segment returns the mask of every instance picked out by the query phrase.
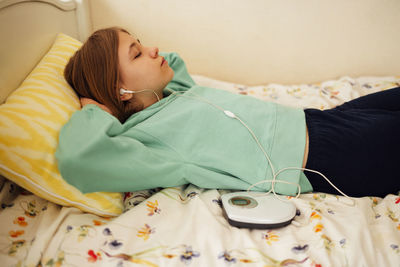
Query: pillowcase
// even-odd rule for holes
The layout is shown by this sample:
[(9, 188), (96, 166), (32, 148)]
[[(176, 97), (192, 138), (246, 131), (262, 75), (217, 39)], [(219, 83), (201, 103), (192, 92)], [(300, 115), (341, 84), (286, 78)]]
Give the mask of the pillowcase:
[(100, 192), (83, 194), (77, 189), (63, 180), (58, 170), (55, 154), (58, 143), (58, 137), (61, 127), (67, 122), (74, 111), (80, 109), (79, 98), (63, 77), (63, 71), (69, 59), (82, 43), (64, 34), (59, 34), (48, 52), (20, 86), (8, 98), (4, 104), (0, 105), (0, 174), (22, 187), (47, 200), (65, 206), (72, 206), (88, 212), (107, 217), (120, 215), (123, 210), (123, 195), (119, 193), (110, 193)]

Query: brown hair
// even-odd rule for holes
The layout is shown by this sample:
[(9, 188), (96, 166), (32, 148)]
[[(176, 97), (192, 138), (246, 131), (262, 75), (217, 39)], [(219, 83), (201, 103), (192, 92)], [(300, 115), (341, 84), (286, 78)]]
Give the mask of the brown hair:
[(92, 99), (108, 107), (114, 116), (118, 118), (122, 124), (130, 115), (143, 109), (143, 103), (133, 97), (127, 101), (121, 101), (119, 93), (119, 78), (118, 47), (119, 43), (118, 32), (130, 33), (126, 30), (118, 27), (112, 27), (99, 30), (93, 33), (77, 52), (71, 57), (64, 70), (64, 76), (66, 80), (75, 91), (79, 97), (84, 97)]

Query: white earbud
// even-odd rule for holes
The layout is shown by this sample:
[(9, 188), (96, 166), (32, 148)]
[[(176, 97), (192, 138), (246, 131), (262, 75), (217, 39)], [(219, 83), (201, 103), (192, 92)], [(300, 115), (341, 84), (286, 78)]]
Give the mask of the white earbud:
[(126, 90), (122, 88), (120, 88), (120, 95), (124, 95), (126, 93), (132, 93), (132, 94), (137, 92), (134, 91)]

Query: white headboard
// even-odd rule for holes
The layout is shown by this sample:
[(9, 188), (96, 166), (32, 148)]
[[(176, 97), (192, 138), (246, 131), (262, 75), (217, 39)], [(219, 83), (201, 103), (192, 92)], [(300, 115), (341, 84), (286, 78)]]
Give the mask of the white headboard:
[(1, 38), (0, 47), (0, 103), (4, 102), (5, 98), (17, 87), (46, 53), (55, 39), (57, 33), (62, 32), (80, 40), (85, 40), (91, 31), (91, 23), (88, 8), (88, 2), (85, 0), (44, 0), (38, 1), (16, 0), (0, 0), (0, 34)]
[(246, 0), (88, 0), (0, 0), (0, 104), (15, 89), (47, 51), (59, 31), (83, 41), (92, 32), (97, 29), (110, 26), (122, 26), (138, 36), (144, 45), (156, 45), (163, 51), (176, 51), (183, 57), (191, 74), (198, 74), (226, 81), (251, 85), (272, 83), (291, 84), (318, 82), (346, 75), (354, 77), (373, 76), (400, 75), (400, 55), (399, 51), (400, 37), (400, 0), (394, 0)]
[(370, 75), (382, 76), (389, 75), (400, 75), (400, 0), (167, 0), (90, 0), (94, 29), (112, 25), (120, 25), (137, 34), (144, 44), (159, 46), (160, 50), (178, 52), (186, 62), (189, 70), (192, 74), (200, 74), (223, 80), (251, 85), (273, 82), (287, 84), (319, 82), (345, 75), (354, 77)]

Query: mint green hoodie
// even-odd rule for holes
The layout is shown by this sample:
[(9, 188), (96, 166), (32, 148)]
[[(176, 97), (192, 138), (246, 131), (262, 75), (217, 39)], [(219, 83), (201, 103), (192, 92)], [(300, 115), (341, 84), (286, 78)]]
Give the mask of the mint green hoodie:
[[(236, 94), (221, 90), (196, 85), (188, 73), (184, 61), (175, 53), (161, 53), (174, 71), (174, 78), (166, 87), (175, 91), (182, 91), (186, 95), (194, 98), (181, 97), (164, 90), (164, 99), (129, 117), (125, 123), (121, 124), (118, 119), (91, 103), (73, 114), (71, 118), (63, 127), (59, 136), (59, 145), (56, 152), (58, 167), (64, 179), (84, 193), (100, 191), (115, 192), (126, 192), (161, 187), (172, 187), (190, 183), (203, 188), (246, 190), (250, 185), (265, 179), (272, 179), (271, 169), (263, 153), (250, 133), (238, 120), (227, 117), (221, 110), (196, 98), (191, 92), (205, 98), (210, 102), (234, 113), (251, 128), (270, 157), (276, 171), (286, 167), (301, 167), (305, 148), (306, 134), (305, 114), (303, 110), (260, 100), (253, 97)], [(300, 184), (302, 192), (312, 191), (311, 185), (301, 170), (290, 170), (282, 173), (276, 178)], [(276, 186), (276, 192), (287, 195), (296, 195), (297, 186), (279, 183)], [(254, 187), (256, 191), (268, 191), (271, 186), (270, 182)]]

